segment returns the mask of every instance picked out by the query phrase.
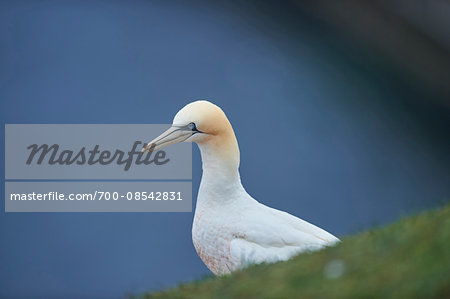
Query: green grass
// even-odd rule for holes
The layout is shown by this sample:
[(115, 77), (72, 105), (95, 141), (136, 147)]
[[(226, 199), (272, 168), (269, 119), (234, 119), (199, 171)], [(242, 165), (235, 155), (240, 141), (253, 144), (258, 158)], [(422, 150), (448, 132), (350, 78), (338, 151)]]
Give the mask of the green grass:
[(311, 253), (302, 254), (288, 261), (269, 265), (257, 265), (223, 277), (208, 277), (200, 281), (191, 282), (166, 291), (140, 295), (138, 298), (263, 298), (434, 298), (450, 298), (450, 204), (440, 209), (423, 213), (419, 215), (402, 219), (386, 227), (370, 230), (358, 235), (345, 237), (338, 246)]

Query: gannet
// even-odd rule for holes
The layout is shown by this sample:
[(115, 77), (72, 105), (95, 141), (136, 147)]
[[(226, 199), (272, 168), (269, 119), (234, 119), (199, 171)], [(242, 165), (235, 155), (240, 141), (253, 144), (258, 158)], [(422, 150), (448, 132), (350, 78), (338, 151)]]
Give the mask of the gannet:
[(150, 142), (143, 149), (144, 153), (150, 149), (155, 151), (172, 144), (180, 142), (195, 142), (200, 148), (203, 172), (199, 189), (192, 230), (192, 238), (194, 246), (199, 256), (208, 268), (216, 275), (227, 274), (252, 264), (284, 261), (302, 252), (316, 250), (339, 242), (338, 238), (316, 226), (285, 212), (271, 208), (260, 203), (248, 194), (241, 183), (239, 171), (240, 153), (237, 140), (231, 124), (222, 109), (209, 101), (199, 100), (188, 104), (175, 115), (172, 126), (165, 132)]

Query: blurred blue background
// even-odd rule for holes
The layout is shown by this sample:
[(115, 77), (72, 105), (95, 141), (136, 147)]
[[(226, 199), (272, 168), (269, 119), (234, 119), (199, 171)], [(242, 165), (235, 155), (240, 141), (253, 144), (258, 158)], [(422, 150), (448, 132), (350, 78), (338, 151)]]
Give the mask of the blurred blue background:
[[(393, 221), (400, 216), (441, 204), (450, 197), (449, 81), (449, 4), (445, 1), (340, 1), (339, 5), (331, 1), (288, 1), (276, 5), (268, 1), (239, 1), (231, 3), (164, 1), (1, 1), (0, 6), (0, 115), (2, 123), (170, 123), (177, 110), (192, 100), (205, 97), (223, 108), (234, 127), (241, 149), (241, 176), (247, 191), (262, 203), (291, 213), (341, 236)], [(132, 293), (168, 287), (210, 274), (194, 250), (191, 240), (192, 213), (0, 213), (0, 298), (119, 298)], [(195, 145), (193, 156), (193, 191), (196, 196), (201, 175), (200, 153)], [(3, 153), (0, 162), (4, 168)]]

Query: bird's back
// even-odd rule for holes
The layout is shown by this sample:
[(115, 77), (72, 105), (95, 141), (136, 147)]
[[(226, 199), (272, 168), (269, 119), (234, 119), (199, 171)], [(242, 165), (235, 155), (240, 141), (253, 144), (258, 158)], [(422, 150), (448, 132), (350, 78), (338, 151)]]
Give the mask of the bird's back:
[(316, 226), (285, 212), (268, 207), (252, 199), (221, 206), (216, 206), (196, 211), (193, 228), (193, 241), (198, 254), (211, 271), (217, 274), (227, 273), (251, 264), (266, 262), (274, 262), (286, 260), (302, 252), (320, 249), (326, 246), (332, 245), (339, 241), (336, 237)]

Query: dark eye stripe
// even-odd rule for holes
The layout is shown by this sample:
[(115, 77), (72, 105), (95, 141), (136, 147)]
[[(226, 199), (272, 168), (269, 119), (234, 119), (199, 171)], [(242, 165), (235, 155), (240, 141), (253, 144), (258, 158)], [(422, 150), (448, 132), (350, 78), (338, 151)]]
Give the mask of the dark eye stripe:
[(196, 132), (200, 132), (197, 128), (195, 123), (191, 122), (188, 126), (192, 131)]
[(194, 134), (197, 133), (203, 133), (202, 131), (198, 130), (195, 123), (192, 122), (184, 126), (174, 126), (180, 128), (180, 129), (189, 130), (194, 132)]

